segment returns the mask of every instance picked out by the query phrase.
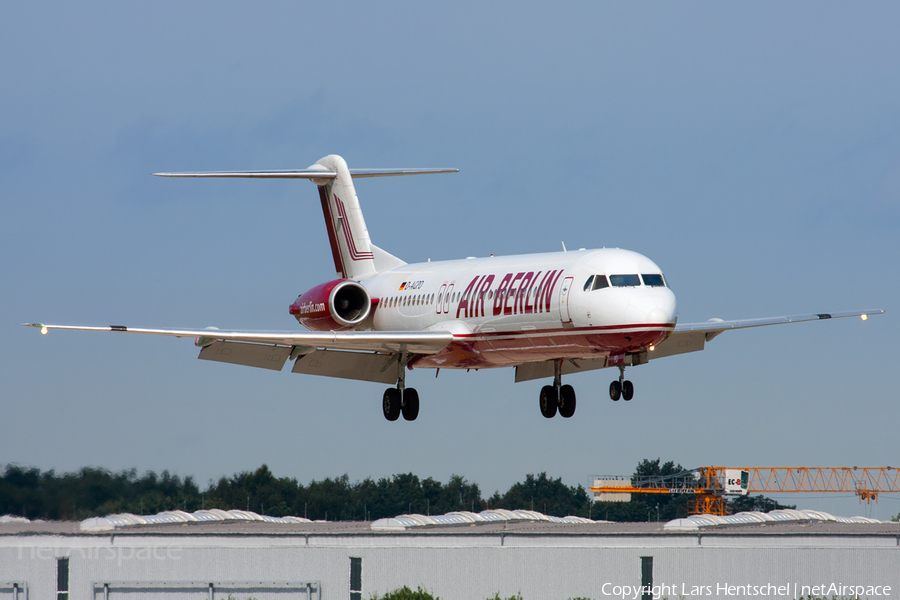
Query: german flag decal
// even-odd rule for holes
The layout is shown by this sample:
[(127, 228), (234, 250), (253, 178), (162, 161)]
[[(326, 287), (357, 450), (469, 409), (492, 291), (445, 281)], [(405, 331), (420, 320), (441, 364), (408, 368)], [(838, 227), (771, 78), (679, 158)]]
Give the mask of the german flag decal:
[(403, 282), (399, 287), (399, 291), (403, 291), (405, 289), (407, 282)]

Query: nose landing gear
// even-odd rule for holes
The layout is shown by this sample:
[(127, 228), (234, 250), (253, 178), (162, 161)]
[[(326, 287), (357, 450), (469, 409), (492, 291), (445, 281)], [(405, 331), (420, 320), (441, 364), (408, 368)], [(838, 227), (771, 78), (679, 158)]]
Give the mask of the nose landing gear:
[(610, 399), (617, 402), (621, 396), (625, 401), (629, 401), (633, 398), (634, 392), (634, 388), (632, 382), (624, 379), (624, 365), (619, 365), (620, 375), (618, 380), (614, 380), (610, 385), (609, 390)]

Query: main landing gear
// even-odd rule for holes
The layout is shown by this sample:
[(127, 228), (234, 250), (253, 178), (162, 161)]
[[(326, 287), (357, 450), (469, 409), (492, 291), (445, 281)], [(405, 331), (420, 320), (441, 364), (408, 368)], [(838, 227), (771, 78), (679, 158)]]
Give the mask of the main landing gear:
[(384, 392), (383, 399), (383, 414), (388, 421), (396, 421), (402, 413), (405, 420), (409, 421), (413, 421), (417, 418), (419, 410), (419, 397), (417, 391), (413, 388), (400, 389), (398, 388), (389, 388)]
[(612, 401), (619, 401), (620, 397), (629, 402), (634, 396), (634, 388), (632, 382), (624, 379), (624, 365), (619, 365), (620, 375), (618, 380), (614, 380), (610, 385), (609, 390), (609, 394)]
[(413, 388), (405, 388), (405, 368), (408, 357), (404, 354), (399, 362), (399, 371), (398, 384), (396, 388), (388, 388), (384, 393), (382, 407), (385, 418), (389, 421), (396, 421), (402, 413), (404, 420), (411, 421), (416, 420), (419, 412), (419, 397), (417, 391)]
[(560, 417), (569, 418), (573, 416), (576, 408), (576, 397), (574, 389), (571, 385), (561, 385), (561, 361), (555, 362), (555, 372), (553, 385), (544, 386), (541, 390), (539, 398), (541, 414), (546, 418), (553, 418), (559, 411)]
[[(561, 385), (561, 361), (555, 361), (554, 384), (545, 386), (541, 389), (539, 400), (541, 414), (546, 418), (552, 418), (558, 413), (565, 418), (569, 418), (574, 415), (576, 404), (575, 392), (571, 385)], [(631, 381), (624, 379), (625, 365), (619, 365), (620, 374), (619, 379), (612, 382), (609, 388), (610, 399), (617, 401), (621, 398), (629, 402), (634, 396), (634, 387)]]

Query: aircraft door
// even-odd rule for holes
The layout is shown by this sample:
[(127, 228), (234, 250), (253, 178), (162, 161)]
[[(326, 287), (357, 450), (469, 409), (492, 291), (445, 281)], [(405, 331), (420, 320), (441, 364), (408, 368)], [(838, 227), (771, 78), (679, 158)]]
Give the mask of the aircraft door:
[(444, 297), (446, 293), (447, 289), (447, 285), (443, 284), (440, 289), (437, 297), (438, 299), (435, 305), (437, 314), (441, 314), (443, 312), (444, 301)]
[(450, 305), (451, 299), (453, 292), (454, 285), (452, 282), (447, 289), (444, 296), (443, 307), (443, 312), (447, 314), (450, 310)]
[(563, 284), (560, 290), (559, 307), (560, 316), (562, 323), (571, 323), (572, 320), (569, 311), (569, 295), (574, 279), (573, 277), (568, 277), (564, 279)]

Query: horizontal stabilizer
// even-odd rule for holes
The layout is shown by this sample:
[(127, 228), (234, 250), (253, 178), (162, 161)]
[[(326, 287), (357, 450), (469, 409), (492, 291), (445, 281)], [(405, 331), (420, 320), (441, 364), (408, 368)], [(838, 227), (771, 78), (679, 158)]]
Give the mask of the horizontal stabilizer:
[[(154, 173), (153, 175), (161, 177), (187, 177), (210, 178), (251, 178), (274, 179), (334, 179), (337, 175), (335, 171), (309, 169), (301, 170), (280, 170), (246, 171), (187, 172), (171, 173)], [(418, 169), (349, 169), (352, 178), (361, 178), (394, 176), (459, 172), (459, 169), (437, 168), (422, 168)]]

